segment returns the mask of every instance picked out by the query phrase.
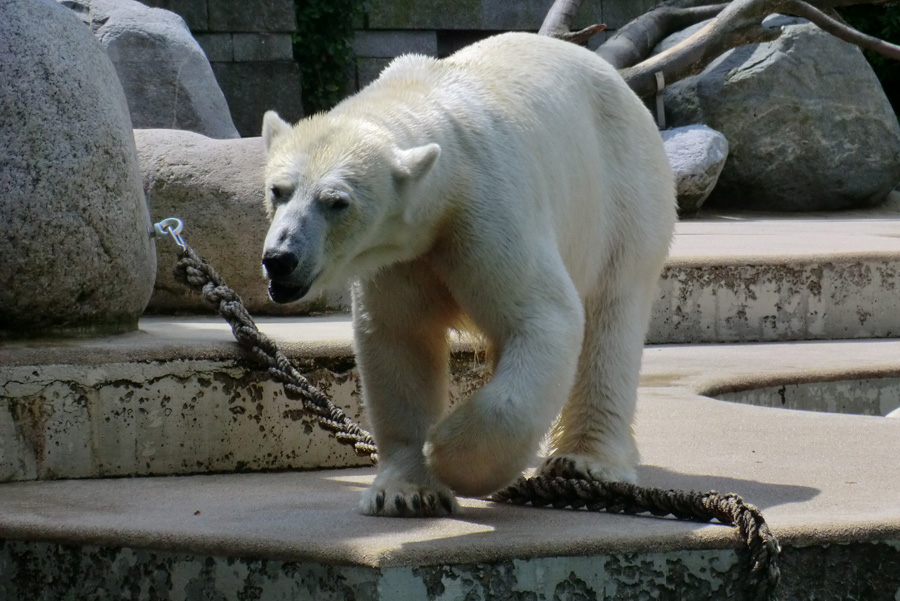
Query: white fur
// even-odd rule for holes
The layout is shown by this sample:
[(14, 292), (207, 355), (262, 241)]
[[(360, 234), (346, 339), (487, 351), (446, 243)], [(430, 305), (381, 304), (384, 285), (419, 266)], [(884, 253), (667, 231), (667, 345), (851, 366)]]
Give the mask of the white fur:
[[(367, 411), (380, 452), (379, 475), (360, 503), (364, 514), (431, 515), (456, 510), (452, 494), (485, 495), (517, 478), (558, 415), (546, 471), (634, 481), (638, 455), (632, 432), (640, 358), (650, 309), (675, 222), (674, 186), (660, 137), (647, 110), (610, 66), (588, 50), (542, 36), (515, 33), (497, 36), (466, 48), (443, 61), (414, 55), (396, 59), (377, 81), (327, 114), (315, 115), (288, 131), (274, 114), (267, 115), (264, 135), (270, 155), (266, 182), (286, 193), (270, 207), (273, 217), (265, 251), (295, 253), (300, 265), (282, 284), (312, 293), (354, 279), (353, 310), (356, 349)], [(475, 325), (498, 357), (490, 383), (448, 414), (448, 330), (465, 320)], [(329, 213), (322, 198), (338, 188), (352, 200), (348, 209)]]

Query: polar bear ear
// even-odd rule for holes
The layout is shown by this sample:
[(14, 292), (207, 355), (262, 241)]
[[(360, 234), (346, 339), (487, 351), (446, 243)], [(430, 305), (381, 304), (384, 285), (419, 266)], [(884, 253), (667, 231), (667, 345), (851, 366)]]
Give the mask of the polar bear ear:
[(267, 152), (270, 150), (275, 140), (292, 130), (291, 125), (285, 121), (274, 111), (270, 110), (265, 113), (263, 118), (262, 135)]
[(396, 150), (394, 160), (394, 170), (396, 175), (404, 179), (419, 180), (425, 176), (431, 170), (441, 153), (441, 147), (435, 143), (431, 143), (425, 145), (406, 150)]

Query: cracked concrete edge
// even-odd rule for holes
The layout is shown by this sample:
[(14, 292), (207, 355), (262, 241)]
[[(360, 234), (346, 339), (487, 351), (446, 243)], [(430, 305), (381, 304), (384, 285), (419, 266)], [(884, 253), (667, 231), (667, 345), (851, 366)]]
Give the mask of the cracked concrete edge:
[[(51, 350), (67, 353), (66, 362), (0, 366), (0, 481), (69, 478), (135, 476), (280, 469), (307, 469), (369, 465), (369, 458), (356, 456), (350, 447), (336, 444), (266, 373), (249, 365), (235, 348), (210, 352), (208, 344), (150, 345), (128, 349), (119, 340), (99, 353), (100, 343), (95, 340), (89, 348)], [(301, 371), (352, 419), (365, 425), (360, 402), (360, 384), (348, 340), (334, 339), (323, 344), (302, 342), (282, 345), (284, 352), (295, 359)], [(460, 347), (451, 360), (451, 401), (466, 395), (483, 382), (488, 372), (476, 352)]]
[[(377, 568), (151, 551), (128, 548), (78, 547), (41, 542), (1, 541), (0, 552), (0, 597), (29, 601), (45, 598), (94, 598), (106, 591), (111, 599), (115, 591), (140, 590), (162, 601), (183, 601), (212, 596), (223, 601), (261, 601), (272, 597), (322, 601), (454, 601), (463, 597), (472, 601), (517, 598), (523, 595), (536, 601), (564, 598), (614, 598), (627, 601), (652, 597), (664, 601), (682, 599), (686, 593), (693, 599), (744, 599), (752, 596), (746, 585), (746, 571), (738, 555), (729, 549), (578, 557), (543, 557), (432, 566)], [(888, 566), (900, 564), (900, 540), (883, 542), (786, 548), (781, 558), (782, 578), (779, 591), (783, 598), (807, 597), (827, 601), (849, 598), (893, 599), (900, 594), (900, 573)], [(843, 561), (845, 555), (852, 554), (857, 561)]]

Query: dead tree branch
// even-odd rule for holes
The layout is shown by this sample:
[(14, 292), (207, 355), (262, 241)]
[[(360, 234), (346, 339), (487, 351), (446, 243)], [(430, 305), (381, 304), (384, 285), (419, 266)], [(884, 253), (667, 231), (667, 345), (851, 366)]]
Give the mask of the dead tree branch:
[(618, 69), (634, 66), (646, 58), (660, 41), (669, 35), (702, 21), (715, 17), (728, 4), (718, 4), (684, 7), (662, 4), (622, 27), (598, 49), (597, 53)]
[(540, 34), (558, 38), (562, 34), (569, 33), (572, 22), (583, 1), (584, 0), (556, 0), (549, 10), (538, 32)]
[(657, 55), (651, 57), (631, 67), (620, 69), (620, 73), (632, 89), (640, 96), (649, 96), (657, 92), (656, 73), (661, 72), (667, 84), (701, 72), (713, 60), (724, 52), (737, 46), (774, 40), (780, 35), (780, 30), (761, 27), (761, 22), (771, 11), (772, 0), (738, 0), (727, 5), (718, 16), (697, 32), (677, 45)]
[(832, 17), (809, 3), (796, 0), (788, 0), (786, 10), (790, 14), (804, 18), (815, 24), (820, 28), (838, 38), (862, 48), (894, 60), (900, 60), (900, 46), (892, 44), (880, 39), (863, 33)]
[(556, 0), (550, 9), (538, 33), (572, 42), (584, 46), (590, 38), (606, 29), (606, 25), (595, 24), (575, 32), (570, 31), (570, 25), (581, 5), (584, 0)]
[[(900, 60), (900, 47), (860, 32), (826, 13), (837, 7), (864, 4), (885, 4), (892, 0), (734, 0), (724, 3), (713, 3), (706, 0), (667, 0), (624, 26), (598, 49), (597, 53), (617, 68), (633, 90), (643, 97), (657, 92), (657, 73), (661, 73), (668, 84), (700, 72), (715, 58), (730, 49), (738, 46), (772, 40), (780, 35), (779, 29), (762, 27), (762, 20), (774, 13), (803, 17), (835, 37), (895, 60)], [(570, 40), (569, 25), (583, 0), (555, 0), (539, 33)], [(705, 27), (677, 45), (655, 56), (648, 58), (655, 46), (670, 34), (707, 19), (712, 19)]]

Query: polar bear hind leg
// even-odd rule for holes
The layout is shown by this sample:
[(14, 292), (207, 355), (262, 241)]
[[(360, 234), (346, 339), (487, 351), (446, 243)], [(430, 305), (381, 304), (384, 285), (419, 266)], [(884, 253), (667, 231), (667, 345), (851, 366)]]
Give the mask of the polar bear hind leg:
[(539, 471), (544, 475), (583, 478), (598, 480), (636, 482), (639, 457), (633, 429), (641, 356), (652, 303), (658, 283), (658, 270), (650, 269), (642, 278), (620, 270), (618, 278), (603, 279), (595, 291), (585, 299), (585, 333), (574, 385), (568, 401), (552, 431), (551, 445), (552, 453)]

